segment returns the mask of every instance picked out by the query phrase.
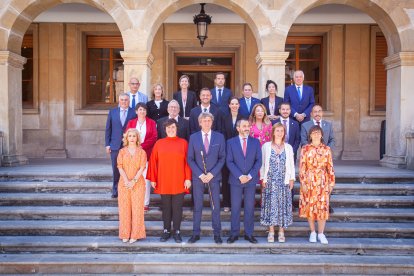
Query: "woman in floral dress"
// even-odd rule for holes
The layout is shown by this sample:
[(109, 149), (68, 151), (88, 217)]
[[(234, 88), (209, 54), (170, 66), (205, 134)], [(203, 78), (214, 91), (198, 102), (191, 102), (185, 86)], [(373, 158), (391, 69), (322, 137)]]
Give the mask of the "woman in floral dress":
[(285, 142), (286, 128), (280, 123), (276, 123), (272, 129), (272, 141), (265, 143), (262, 147), (262, 166), (260, 171), (262, 183), (262, 203), (260, 223), (265, 226), (269, 226), (268, 242), (274, 242), (274, 227), (279, 225), (278, 242), (285, 242), (284, 230), (293, 223), (292, 208), (292, 200), (291, 191), (293, 187), (295, 178), (295, 172), (293, 148)]
[[(329, 217), (329, 197), (335, 184), (335, 178), (333, 166), (331, 149), (323, 143), (323, 129), (318, 126), (314, 126), (309, 129), (308, 140), (309, 144), (302, 147), (300, 161), (300, 180), (301, 184), (300, 188), (299, 217), (307, 218), (311, 232), (309, 241), (313, 243), (317, 242), (317, 237), (322, 244), (329, 244), (324, 232), (326, 221)], [(315, 219), (318, 223), (318, 236), (315, 231)]]

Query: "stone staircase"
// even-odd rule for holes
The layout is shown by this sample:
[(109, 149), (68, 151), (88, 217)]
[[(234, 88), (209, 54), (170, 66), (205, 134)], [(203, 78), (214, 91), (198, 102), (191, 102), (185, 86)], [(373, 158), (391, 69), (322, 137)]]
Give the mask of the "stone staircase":
[[(348, 177), (338, 177), (332, 200), (335, 211), (327, 225), (326, 232), (330, 245), (312, 244), (307, 241), (309, 233), (307, 222), (294, 213), (294, 223), (286, 232), (286, 244), (268, 244), (266, 229), (257, 222), (261, 211), (256, 209), (255, 233), (260, 243), (253, 245), (241, 239), (230, 246), (225, 241), (230, 230), (230, 213), (221, 212), (224, 244), (218, 246), (213, 242), (211, 224), (211, 212), (208, 207), (203, 213), (202, 238), (195, 244), (186, 244), (192, 229), (192, 212), (189, 206), (190, 197), (186, 196), (182, 227), (183, 243), (177, 244), (172, 240), (165, 243), (158, 242), (162, 227), (159, 195), (152, 195), (150, 211), (146, 215), (147, 239), (133, 244), (124, 244), (117, 238), (118, 224), (117, 201), (110, 198), (110, 183), (107, 177), (99, 176), (86, 178), (69, 176), (66, 183), (59, 178), (51, 178), (47, 181), (28, 181), (29, 177), (10, 178), (4, 177), (0, 182), (0, 273), (9, 274), (87, 274), (91, 273), (108, 274), (126, 273), (133, 274), (270, 274), (414, 274), (414, 178), (375, 178), (363, 179)], [(206, 193), (204, 205), (208, 206), (208, 198)], [(294, 188), (298, 195), (298, 185)]]

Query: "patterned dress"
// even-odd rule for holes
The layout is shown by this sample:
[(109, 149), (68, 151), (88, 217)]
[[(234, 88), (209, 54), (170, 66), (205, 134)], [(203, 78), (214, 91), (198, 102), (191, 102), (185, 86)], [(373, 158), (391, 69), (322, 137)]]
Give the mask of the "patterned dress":
[[(329, 217), (329, 185), (335, 185), (335, 179), (331, 151), (329, 147), (323, 144), (316, 146), (309, 144), (301, 148), (300, 171), (299, 173), (301, 185), (300, 193), (299, 212), (300, 217), (313, 219), (316, 220), (327, 220)], [(308, 191), (305, 193), (302, 188), (302, 185), (306, 185)]]
[(262, 146), (265, 143), (270, 141), (271, 139), (272, 124), (271, 123), (269, 124), (262, 123), (262, 129), (259, 129), (255, 123), (254, 122), (251, 126), (250, 131), (250, 136), (256, 138), (260, 141), (260, 145)]
[[(127, 189), (124, 185), (123, 177), (121, 175), (118, 187), (118, 198), (119, 220), (119, 239), (142, 239), (146, 237), (144, 218), (144, 200), (146, 188), (144, 177), (143, 178), (142, 174), (132, 189)], [(133, 179), (139, 169), (146, 166), (147, 159), (145, 151), (141, 147), (137, 148), (134, 155), (130, 154), (127, 147), (123, 147), (119, 152), (117, 160), (117, 167), (123, 169), (129, 179)]]
[(277, 226), (285, 228), (293, 223), (292, 208), (292, 199), (290, 187), (283, 182), (285, 182), (286, 160), (286, 155), (285, 150), (278, 155), (272, 148), (270, 159), (268, 177), (266, 188), (262, 188), (262, 203), (260, 223), (266, 226)]

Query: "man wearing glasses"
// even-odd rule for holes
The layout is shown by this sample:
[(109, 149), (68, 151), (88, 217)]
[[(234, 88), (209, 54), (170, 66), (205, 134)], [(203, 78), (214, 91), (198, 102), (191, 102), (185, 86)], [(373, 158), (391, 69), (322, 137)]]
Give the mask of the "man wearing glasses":
[(148, 101), (148, 96), (143, 93), (138, 91), (140, 84), (139, 80), (135, 77), (132, 77), (129, 82), (130, 91), (126, 93), (130, 96), (130, 107), (135, 110), (135, 108), (136, 104), (141, 102), (142, 103), (146, 104)]

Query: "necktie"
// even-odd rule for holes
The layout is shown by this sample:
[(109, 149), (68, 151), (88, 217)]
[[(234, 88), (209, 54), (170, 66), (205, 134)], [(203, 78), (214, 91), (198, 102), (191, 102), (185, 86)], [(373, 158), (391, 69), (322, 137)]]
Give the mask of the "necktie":
[(247, 139), (245, 138), (243, 138), (243, 145), (242, 149), (243, 151), (244, 157), (246, 157), (247, 147)]
[(219, 105), (221, 101), (221, 95), (222, 89), (218, 89), (218, 93), (217, 102)]
[(124, 125), (126, 120), (126, 110), (121, 110), (121, 121), (122, 125)]
[(245, 100), (247, 101), (246, 102), (249, 113), (250, 111), (251, 103), (250, 102), (250, 98)]
[(297, 88), (297, 91), (298, 95), (300, 101), (302, 97), (299, 85)]
[(206, 153), (208, 153), (209, 147), (208, 134), (206, 134), (208, 133), (204, 134), (204, 145)]
[(287, 121), (285, 118), (283, 121), (283, 124), (285, 128), (286, 133), (285, 134), (285, 142), (289, 141), (288, 140), (288, 136), (287, 125)]
[(207, 108), (204, 108), (203, 111), (205, 114), (207, 112)]
[(318, 121), (316, 122), (319, 127), (320, 125), (320, 121)]
[(132, 95), (132, 106), (131, 106), (134, 110), (135, 108), (135, 103), (136, 105), (135, 96), (137, 95)]

